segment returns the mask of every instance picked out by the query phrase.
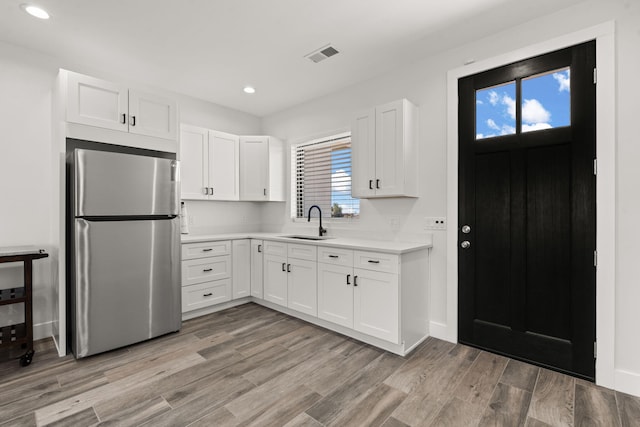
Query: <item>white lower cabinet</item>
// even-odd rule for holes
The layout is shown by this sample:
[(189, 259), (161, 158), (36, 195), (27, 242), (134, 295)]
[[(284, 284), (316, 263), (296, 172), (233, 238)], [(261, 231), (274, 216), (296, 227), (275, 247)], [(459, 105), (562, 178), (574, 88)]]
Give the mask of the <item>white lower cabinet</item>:
[[(323, 319), (393, 343), (399, 343), (399, 297), (398, 274), (375, 271), (380, 269), (397, 271), (398, 256), (359, 251), (345, 251), (321, 248), (318, 259), (318, 317)], [(354, 260), (359, 265), (370, 266), (373, 270), (353, 267)]]
[(250, 284), (251, 296), (256, 298), (263, 299), (263, 240), (251, 239), (250, 270)]
[(347, 266), (319, 263), (318, 266), (318, 317), (345, 327), (353, 328), (353, 268)]
[(182, 244), (182, 309), (183, 313), (226, 302), (232, 300), (232, 266), (231, 241), (216, 241), (214, 242), (194, 243)]
[(264, 293), (264, 299), (279, 305), (314, 316), (317, 316), (317, 290), (316, 286), (317, 278), (316, 246), (300, 245), (269, 241), (264, 241), (264, 275), (263, 279)]
[(353, 319), (354, 323), (353, 328), (357, 331), (395, 343), (399, 343), (399, 298), (398, 275), (394, 274), (362, 269), (354, 269)]
[(232, 290), (233, 288), (232, 298), (236, 299), (250, 296), (251, 290), (251, 270), (246, 267), (250, 264), (251, 248), (251, 243), (250, 239), (232, 240)]

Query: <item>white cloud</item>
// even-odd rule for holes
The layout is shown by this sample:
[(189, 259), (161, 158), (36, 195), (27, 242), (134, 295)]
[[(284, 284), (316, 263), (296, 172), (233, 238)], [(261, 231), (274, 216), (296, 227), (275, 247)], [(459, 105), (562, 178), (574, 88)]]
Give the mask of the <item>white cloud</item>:
[(503, 125), (501, 129), (501, 135), (508, 135), (515, 134), (515, 127), (507, 125)]
[(541, 123), (545, 123), (549, 122), (551, 117), (551, 113), (545, 109), (539, 101), (535, 99), (528, 99), (524, 101), (522, 109), (522, 119), (523, 123), (534, 124)]
[(482, 139), (486, 137), (481, 133), (477, 133), (476, 135), (476, 139)]
[(559, 92), (565, 91), (570, 92), (570, 70), (565, 71), (567, 72), (555, 73), (553, 74), (553, 78), (558, 82), (559, 86)]
[(495, 91), (490, 91), (489, 94), (489, 102), (494, 106), (498, 103), (499, 99), (499, 96), (497, 92)]
[(516, 115), (516, 109), (515, 100), (508, 96), (509, 95), (504, 95), (502, 99), (502, 103), (507, 106), (507, 111), (509, 115), (512, 119), (515, 119)]
[(332, 174), (331, 179), (332, 192), (336, 192), (349, 193), (351, 186), (351, 176), (347, 174), (344, 170), (341, 169), (336, 171), (336, 172)]
[(535, 123), (533, 124), (523, 124), (522, 127), (522, 132), (527, 132), (545, 129), (549, 129), (553, 127), (548, 123)]
[(478, 105), (482, 105), (484, 104), (483, 101), (478, 99), (477, 101), (476, 99), (476, 104)]
[(490, 119), (488, 119), (487, 122), (487, 126), (492, 129), (496, 130), (500, 130), (500, 127), (496, 124), (494, 120)]

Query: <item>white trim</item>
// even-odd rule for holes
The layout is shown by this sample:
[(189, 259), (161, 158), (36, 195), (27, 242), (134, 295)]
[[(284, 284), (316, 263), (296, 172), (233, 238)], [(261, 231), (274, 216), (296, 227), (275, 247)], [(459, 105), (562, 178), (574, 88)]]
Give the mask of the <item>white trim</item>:
[(53, 321), (49, 321), (47, 322), (39, 323), (33, 325), (33, 341), (40, 340), (46, 338), (53, 337), (52, 328)]
[[(596, 190), (598, 267), (596, 277), (597, 298), (596, 305), (596, 335), (598, 343), (598, 356), (596, 364), (596, 383), (613, 389), (617, 383), (614, 375), (615, 329), (615, 295), (616, 183), (615, 179), (616, 153), (615, 103), (616, 99), (615, 65), (615, 23), (610, 21), (605, 23), (449, 71), (447, 94), (448, 99), (447, 112), (447, 217), (451, 225), (458, 223), (458, 79), (507, 64), (595, 39), (597, 52), (596, 61), (598, 71), (597, 100), (597, 144), (598, 172)], [(444, 328), (431, 329), (432, 335), (453, 342), (457, 342), (458, 320), (457, 225), (447, 228), (447, 318)]]

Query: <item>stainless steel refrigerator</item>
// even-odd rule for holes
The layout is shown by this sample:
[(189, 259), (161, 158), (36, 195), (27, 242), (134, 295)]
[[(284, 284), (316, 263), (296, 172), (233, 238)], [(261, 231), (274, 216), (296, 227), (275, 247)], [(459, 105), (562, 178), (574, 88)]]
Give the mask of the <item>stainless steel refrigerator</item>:
[(179, 193), (179, 165), (176, 160), (139, 155), (76, 148), (72, 153), (69, 171), (69, 208), (74, 210), (67, 241), (71, 244), (70, 286), (71, 348), (75, 357), (79, 358), (121, 347), (179, 330), (181, 326)]

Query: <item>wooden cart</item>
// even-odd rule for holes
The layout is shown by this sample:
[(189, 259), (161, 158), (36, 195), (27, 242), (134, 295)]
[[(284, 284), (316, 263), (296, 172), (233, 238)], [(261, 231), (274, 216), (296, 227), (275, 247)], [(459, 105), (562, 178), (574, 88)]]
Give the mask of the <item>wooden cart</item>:
[(34, 355), (33, 342), (33, 323), (32, 300), (32, 260), (48, 257), (47, 253), (40, 249), (22, 246), (23, 247), (0, 247), (0, 263), (23, 262), (24, 275), (22, 286), (7, 288), (0, 281), (0, 311), (5, 305), (24, 303), (24, 322), (19, 324), (4, 326), (0, 326), (0, 350), (8, 347), (21, 346), (26, 352), (20, 358), (20, 366), (26, 366), (30, 364)]

